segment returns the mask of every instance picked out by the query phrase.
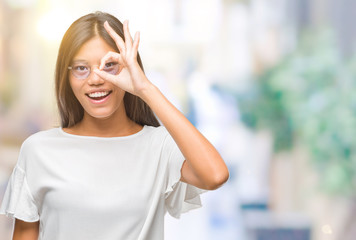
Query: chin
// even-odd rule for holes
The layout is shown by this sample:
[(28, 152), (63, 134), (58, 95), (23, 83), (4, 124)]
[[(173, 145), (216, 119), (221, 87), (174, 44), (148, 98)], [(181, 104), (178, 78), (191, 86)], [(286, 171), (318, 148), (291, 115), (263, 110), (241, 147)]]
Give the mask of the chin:
[(104, 110), (100, 111), (85, 111), (87, 115), (93, 118), (105, 120), (105, 119), (109, 119), (109, 118), (114, 116), (116, 112), (117, 111), (107, 111)]

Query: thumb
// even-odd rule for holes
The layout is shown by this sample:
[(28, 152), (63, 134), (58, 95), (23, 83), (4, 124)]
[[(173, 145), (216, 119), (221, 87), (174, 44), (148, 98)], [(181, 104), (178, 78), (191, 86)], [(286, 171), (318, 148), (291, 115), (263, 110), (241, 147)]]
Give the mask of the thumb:
[(108, 73), (104, 71), (102, 71), (98, 69), (94, 69), (94, 71), (97, 75), (105, 80), (107, 80), (113, 83), (115, 83), (116, 79), (114, 78), (117, 76)]

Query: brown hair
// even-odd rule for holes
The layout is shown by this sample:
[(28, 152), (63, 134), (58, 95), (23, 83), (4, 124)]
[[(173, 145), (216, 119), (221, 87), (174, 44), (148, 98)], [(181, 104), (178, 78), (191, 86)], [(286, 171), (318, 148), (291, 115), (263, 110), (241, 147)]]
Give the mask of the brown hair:
[[(63, 38), (59, 49), (56, 66), (55, 77), (55, 82), (56, 98), (61, 120), (61, 127), (71, 127), (83, 119), (84, 110), (72, 91), (69, 81), (69, 74), (68, 67), (71, 63), (72, 59), (79, 50), (83, 44), (95, 36), (99, 36), (111, 46), (115, 51), (119, 52), (119, 51), (115, 43), (103, 26), (104, 22), (107, 21), (117, 34), (121, 36), (124, 40), (123, 28), (123, 24), (115, 17), (107, 13), (100, 12), (96, 12), (84, 16), (74, 21), (66, 32)], [(143, 100), (136, 96), (126, 92), (124, 98), (124, 104), (127, 116), (135, 122), (141, 125), (159, 126), (160, 125), (153, 112), (147, 104)], [(139, 54), (137, 54), (137, 60), (140, 67), (144, 71), (142, 63)]]

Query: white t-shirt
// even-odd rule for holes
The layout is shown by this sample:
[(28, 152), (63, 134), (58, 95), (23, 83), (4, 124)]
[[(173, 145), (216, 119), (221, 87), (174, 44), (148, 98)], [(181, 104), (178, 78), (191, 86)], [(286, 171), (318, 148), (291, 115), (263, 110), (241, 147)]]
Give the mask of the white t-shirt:
[(159, 240), (164, 238), (164, 216), (167, 210), (173, 217), (179, 218), (181, 213), (201, 206), (199, 194), (205, 191), (180, 181), (181, 175), (180, 171), (184, 160), (183, 156), (172, 138), (163, 126), (159, 127), (144, 126), (142, 130), (135, 134), (123, 137), (97, 137), (73, 135), (65, 132), (60, 128), (55, 128), (34, 134), (25, 140), (21, 147), (19, 158), (10, 178), (0, 209), (0, 213), (29, 222), (34, 222), (40, 220), (39, 240), (70, 240), (74, 239), (99, 240), (129, 240), (146, 239)]

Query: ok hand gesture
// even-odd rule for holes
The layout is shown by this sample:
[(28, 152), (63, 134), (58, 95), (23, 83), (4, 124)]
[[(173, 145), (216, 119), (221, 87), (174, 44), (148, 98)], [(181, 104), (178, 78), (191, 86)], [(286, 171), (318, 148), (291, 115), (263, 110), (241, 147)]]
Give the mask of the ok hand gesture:
[[(128, 26), (128, 21), (126, 20), (123, 24), (124, 35), (125, 41), (113, 30), (107, 21), (104, 23), (104, 27), (111, 37), (115, 42), (120, 52), (109, 52), (101, 59), (101, 63), (99, 69), (95, 69), (94, 72), (104, 79), (111, 82), (120, 88), (130, 93), (135, 95), (140, 96), (141, 92), (151, 84), (140, 67), (137, 61), (137, 53), (139, 44), (140, 36), (139, 32), (136, 32), (133, 40), (130, 34)], [(112, 61), (118, 62), (119, 66), (119, 70), (117, 74), (113, 75), (102, 70), (107, 62)]]

